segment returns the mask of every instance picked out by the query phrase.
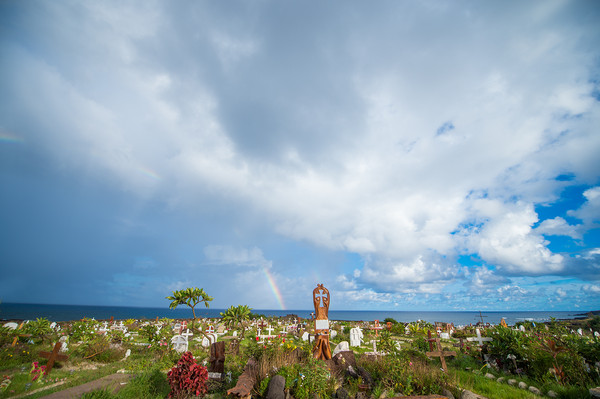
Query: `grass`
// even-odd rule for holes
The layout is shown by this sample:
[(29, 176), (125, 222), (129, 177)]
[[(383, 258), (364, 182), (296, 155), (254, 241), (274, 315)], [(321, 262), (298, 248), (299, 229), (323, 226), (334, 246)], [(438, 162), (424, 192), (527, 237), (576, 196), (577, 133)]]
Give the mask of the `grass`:
[(472, 372), (451, 369), (449, 372), (452, 379), (456, 381), (458, 386), (488, 398), (489, 399), (532, 399), (541, 398), (544, 396), (539, 396), (525, 390), (503, 383), (499, 383), (494, 380), (491, 380), (481, 375), (476, 374)]

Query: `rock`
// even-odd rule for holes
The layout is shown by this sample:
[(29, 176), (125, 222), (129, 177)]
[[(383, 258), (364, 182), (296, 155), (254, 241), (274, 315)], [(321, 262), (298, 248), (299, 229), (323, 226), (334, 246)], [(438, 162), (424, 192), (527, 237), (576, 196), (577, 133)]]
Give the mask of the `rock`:
[(341, 387), (337, 389), (336, 394), (336, 398), (341, 399), (349, 399), (349, 395), (345, 388)]
[(350, 351), (349, 344), (347, 341), (341, 341), (335, 348), (333, 352), (332, 353), (332, 357), (343, 351)]
[(539, 395), (541, 394), (541, 392), (537, 387), (533, 386), (529, 386), (528, 390), (534, 394)]
[(509, 385), (513, 386), (518, 382), (514, 379), (509, 379), (507, 382)]
[(285, 399), (285, 378), (280, 375), (276, 375), (271, 378), (268, 385), (267, 392), (265, 399)]
[(455, 399), (452, 393), (448, 390), (444, 388), (442, 390), (442, 395), (447, 397), (449, 399)]
[(496, 378), (493, 374), (489, 373), (486, 373), (485, 376), (485, 378), (491, 379), (492, 380)]
[(358, 399), (368, 399), (368, 396), (366, 392), (359, 392), (357, 393), (355, 398)]
[(465, 390), (462, 392), (461, 399), (488, 399), (484, 397), (467, 390)]
[(595, 387), (597, 388), (593, 388), (589, 389), (590, 396), (593, 398), (600, 398), (600, 387)]
[(553, 392), (555, 391), (550, 390), (547, 392), (547, 396), (552, 398), (556, 398), (558, 397), (557, 393)]
[(378, 399), (384, 399), (388, 397), (390, 392), (391, 391), (385, 390), (381, 393), (381, 394)]
[(499, 377), (496, 381), (499, 383), (503, 383), (505, 380), (505, 378), (503, 377)]
[(518, 383), (518, 387), (522, 389), (527, 389), (528, 387), (528, 386), (524, 381), (523, 383), (522, 381)]

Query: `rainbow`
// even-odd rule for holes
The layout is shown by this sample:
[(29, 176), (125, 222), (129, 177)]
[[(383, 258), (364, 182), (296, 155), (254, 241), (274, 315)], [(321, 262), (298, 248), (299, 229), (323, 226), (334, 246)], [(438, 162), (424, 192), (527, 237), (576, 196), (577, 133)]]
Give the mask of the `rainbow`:
[(141, 165), (138, 166), (138, 171), (142, 173), (145, 176), (150, 178), (154, 180), (159, 180), (161, 179), (160, 175), (151, 169), (143, 166)]
[(275, 281), (272, 275), (269, 270), (265, 267), (262, 267), (270, 287), (281, 309), (281, 310), (285, 310), (285, 307), (281, 293), (275, 282)]
[(0, 142), (15, 143), (23, 143), (24, 139), (15, 135), (12, 134), (5, 131), (0, 131)]

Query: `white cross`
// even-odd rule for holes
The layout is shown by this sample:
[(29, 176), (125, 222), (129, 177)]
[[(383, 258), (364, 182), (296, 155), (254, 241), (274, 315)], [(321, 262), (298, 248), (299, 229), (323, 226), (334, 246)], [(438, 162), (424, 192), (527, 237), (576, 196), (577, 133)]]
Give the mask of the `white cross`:
[(214, 333), (214, 328), (211, 324), (211, 326), (209, 326), (206, 332), (209, 333), (209, 334)]
[(183, 336), (187, 338), (185, 339), (189, 339), (189, 337), (195, 335), (188, 329), (187, 328), (186, 332), (181, 334)]
[(268, 331), (268, 335), (272, 335), (272, 331), (275, 329), (270, 326), (269, 326), (265, 329)]
[(479, 329), (476, 329), (477, 337), (469, 337), (468, 336), (467, 341), (477, 341), (479, 346), (483, 345), (483, 342), (488, 342), (493, 340), (492, 338), (488, 337), (482, 337)]

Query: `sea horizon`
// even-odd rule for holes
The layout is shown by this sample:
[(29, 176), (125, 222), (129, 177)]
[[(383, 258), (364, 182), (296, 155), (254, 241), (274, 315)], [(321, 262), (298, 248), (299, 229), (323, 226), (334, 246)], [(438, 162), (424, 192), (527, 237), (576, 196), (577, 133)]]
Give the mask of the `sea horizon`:
[[(371, 321), (378, 320), (382, 321), (386, 318), (391, 318), (399, 322), (411, 322), (420, 320), (432, 323), (437, 321), (452, 323), (456, 325), (467, 325), (479, 322), (498, 324), (503, 317), (509, 326), (522, 321), (544, 322), (554, 318), (558, 320), (583, 317), (592, 310), (573, 310), (569, 311), (559, 310), (530, 311), (516, 310), (510, 311), (502, 310), (444, 311), (412, 310), (408, 311), (396, 310), (333, 310), (329, 309), (329, 320), (352, 321)], [(33, 320), (39, 318), (46, 318), (51, 321), (68, 321), (86, 318), (101, 320), (116, 319), (153, 319), (157, 318), (188, 319), (193, 318), (191, 309), (186, 306), (180, 306), (174, 310), (166, 307), (147, 307), (104, 305), (75, 305), (53, 304), (17, 303), (0, 303), (0, 320)], [(252, 309), (253, 313), (271, 317), (281, 317), (289, 315), (294, 315), (306, 319), (310, 318), (311, 309)], [(197, 318), (220, 318), (220, 312), (227, 309), (199, 307), (195, 310)]]

